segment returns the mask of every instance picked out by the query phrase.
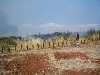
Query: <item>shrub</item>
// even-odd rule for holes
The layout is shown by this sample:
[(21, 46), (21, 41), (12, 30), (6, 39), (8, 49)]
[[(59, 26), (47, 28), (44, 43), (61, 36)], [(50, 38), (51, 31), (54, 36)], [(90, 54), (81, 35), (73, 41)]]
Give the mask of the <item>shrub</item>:
[(9, 45), (17, 45), (17, 43), (15, 41), (8, 37), (1, 37), (0, 39), (0, 43), (6, 44)]

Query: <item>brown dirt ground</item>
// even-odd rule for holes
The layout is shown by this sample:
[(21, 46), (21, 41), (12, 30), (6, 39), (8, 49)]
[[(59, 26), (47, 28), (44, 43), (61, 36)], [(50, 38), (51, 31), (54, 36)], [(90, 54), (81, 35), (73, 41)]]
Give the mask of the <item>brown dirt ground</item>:
[[(15, 58), (10, 61), (5, 61), (7, 62), (0, 63), (0, 67), (3, 67), (4, 70), (1, 70), (0, 68), (1, 73), (0, 71), (1, 75), (100, 75), (100, 67), (99, 65), (99, 68), (89, 68), (81, 69), (80, 71), (74, 70), (69, 69), (61, 70), (58, 68), (52, 65), (55, 65), (51, 63), (50, 60), (56, 61), (63, 60), (67, 60), (72, 59), (79, 58), (83, 60), (90, 60), (92, 63), (100, 65), (100, 60), (100, 56), (99, 58), (95, 58), (95, 59), (90, 57), (86, 54), (79, 51), (80, 52), (65, 52), (58, 49), (60, 48), (55, 48), (57, 49), (50, 49), (50, 51), (44, 50), (42, 53), (42, 51), (39, 53), (33, 53), (25, 55), (21, 54), (9, 54), (3, 55), (1, 56), (0, 54), (0, 59), (5, 59), (3, 60), (7, 59), (6, 60), (10, 58), (15, 57)], [(49, 55), (48, 55), (51, 51), (51, 54), (54, 53), (54, 57), (52, 57), (56, 60), (51, 59)], [(100, 48), (100, 45), (99, 46)], [(21, 58), (18, 58), (19, 57)]]

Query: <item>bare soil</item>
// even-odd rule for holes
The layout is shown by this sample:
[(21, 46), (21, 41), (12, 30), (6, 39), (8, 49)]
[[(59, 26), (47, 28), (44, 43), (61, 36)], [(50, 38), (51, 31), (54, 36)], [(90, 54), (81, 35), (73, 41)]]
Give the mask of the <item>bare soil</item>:
[(81, 45), (81, 47), (80, 48), (74, 47), (61, 47), (63, 48), (58, 47), (45, 49), (34, 50), (22, 51), (18, 52), (14, 52), (7, 54), (0, 54), (0, 75), (100, 75), (100, 44), (96, 44), (96, 45), (93, 44), (88, 46), (86, 45)]

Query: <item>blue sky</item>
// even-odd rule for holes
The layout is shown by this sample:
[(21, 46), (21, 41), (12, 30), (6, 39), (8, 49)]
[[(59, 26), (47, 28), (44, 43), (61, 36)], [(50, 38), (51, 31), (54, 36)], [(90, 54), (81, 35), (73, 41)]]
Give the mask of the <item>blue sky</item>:
[(0, 0), (0, 35), (19, 35), (26, 36), (26, 33), (30, 34), (28, 35), (41, 33), (43, 34), (50, 33), (58, 31), (64, 32), (69, 31), (86, 31), (90, 29), (91, 27), (97, 30), (98, 29), (100, 29), (100, 0)]

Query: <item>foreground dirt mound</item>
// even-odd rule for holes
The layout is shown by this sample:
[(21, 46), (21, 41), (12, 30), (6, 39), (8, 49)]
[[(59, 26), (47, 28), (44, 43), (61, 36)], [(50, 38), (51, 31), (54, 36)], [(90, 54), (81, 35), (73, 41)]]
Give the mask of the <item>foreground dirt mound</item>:
[(96, 45), (96, 46), (87, 47), (79, 48), (69, 48), (65, 47), (60, 49), (59, 48), (53, 49), (53, 50), (49, 48), (50, 49), (33, 50), (21, 52), (17, 53), (19, 54), (14, 53), (16, 54), (11, 53), (13, 54), (1, 54), (0, 57), (0, 75), (100, 75), (100, 45)]
[(49, 73), (47, 74), (52, 73), (53, 73), (55, 69), (55, 68), (52, 67), (48, 61), (49, 59), (47, 55), (45, 54), (37, 54), (39, 55), (35, 54), (31, 54), (23, 58), (23, 60), (17, 60), (15, 59), (9, 62), (7, 62), (1, 65), (4, 66), (5, 70), (7, 70), (12, 71), (7, 74), (8, 75), (14, 74), (17, 75), (21, 74), (24, 75), (33, 75), (40, 74), (44, 74)]

